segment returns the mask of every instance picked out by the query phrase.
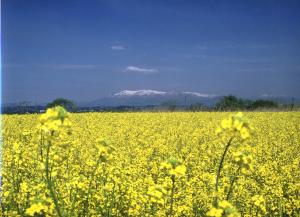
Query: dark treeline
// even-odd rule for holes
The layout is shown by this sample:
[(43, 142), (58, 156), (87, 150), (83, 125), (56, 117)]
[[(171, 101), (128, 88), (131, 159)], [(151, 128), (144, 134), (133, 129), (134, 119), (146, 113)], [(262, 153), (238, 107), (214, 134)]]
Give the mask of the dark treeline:
[(279, 103), (273, 100), (258, 99), (254, 100), (243, 99), (232, 95), (228, 95), (223, 97), (214, 105), (209, 106), (202, 103), (195, 103), (188, 105), (181, 105), (174, 101), (168, 101), (164, 102), (159, 105), (133, 106), (121, 105), (123, 106), (92, 106), (88, 107), (78, 106), (72, 101), (67, 99), (61, 98), (56, 99), (45, 106), (35, 105), (31, 105), (28, 103), (21, 103), (17, 105), (11, 106), (4, 106), (2, 109), (2, 114), (15, 114), (38, 113), (43, 113), (48, 108), (53, 107), (59, 105), (65, 107), (68, 111), (80, 113), (81, 112), (126, 112), (149, 111), (193, 111), (193, 112), (200, 111), (287, 111), (298, 110), (300, 109), (300, 105), (293, 102), (289, 103)]
[(247, 100), (240, 98), (235, 97), (237, 96), (230, 95), (229, 96), (225, 96), (216, 104), (215, 109), (218, 110), (248, 110), (267, 109), (274, 109), (279, 108), (279, 104), (276, 101), (259, 99), (255, 100)]
[(286, 111), (299, 110), (299, 104), (295, 105), (293, 101), (290, 103), (279, 103), (273, 100), (260, 99), (252, 100), (239, 98), (235, 96), (231, 95), (227, 95), (229, 96), (224, 96), (219, 102), (212, 106), (208, 106), (204, 104), (200, 103), (194, 103), (188, 106), (177, 106), (173, 104), (169, 106), (167, 110), (173, 111), (177, 110), (196, 111)]

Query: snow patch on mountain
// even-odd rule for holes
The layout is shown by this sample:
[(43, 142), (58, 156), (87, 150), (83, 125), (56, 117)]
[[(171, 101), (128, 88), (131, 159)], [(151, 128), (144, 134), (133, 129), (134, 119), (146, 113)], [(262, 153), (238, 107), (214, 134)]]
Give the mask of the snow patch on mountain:
[(205, 94), (197, 92), (182, 92), (183, 94), (192, 95), (199, 97), (216, 97), (216, 95), (209, 94)]
[(167, 92), (152, 90), (124, 90), (120, 92), (119, 92), (113, 95), (116, 96), (144, 96), (159, 95), (163, 95), (167, 94)]
[(271, 94), (264, 94), (260, 95), (260, 97), (269, 98), (283, 97), (288, 97), (286, 95), (282, 94), (277, 95)]

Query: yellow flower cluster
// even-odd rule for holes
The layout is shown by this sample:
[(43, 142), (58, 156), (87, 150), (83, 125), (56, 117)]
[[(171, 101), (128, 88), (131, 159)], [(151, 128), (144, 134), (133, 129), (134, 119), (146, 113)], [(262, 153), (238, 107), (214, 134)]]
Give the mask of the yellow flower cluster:
[(68, 113), (64, 108), (60, 106), (56, 106), (56, 107), (48, 109), (47, 112), (40, 117), (40, 122), (39, 129), (45, 133), (52, 133), (52, 134), (57, 131), (62, 127), (70, 126), (71, 124), (68, 118), (69, 114)]
[(252, 155), (239, 151), (234, 153), (233, 152), (234, 161), (240, 168), (242, 173), (244, 174), (248, 172), (249, 170), (253, 170), (253, 159)]
[(262, 195), (256, 195), (252, 197), (252, 200), (256, 208), (258, 208), (258, 211), (261, 211), (259, 212), (257, 213), (260, 213), (260, 216), (265, 215), (263, 214), (267, 214), (266, 213), (265, 201)]
[(39, 203), (35, 203), (33, 204), (28, 208), (27, 208), (25, 213), (30, 216), (35, 216), (35, 214), (41, 214), (45, 213), (48, 209), (49, 208), (45, 205), (43, 205), (40, 201)]
[(223, 200), (219, 202), (217, 208), (213, 207), (207, 212), (207, 216), (214, 217), (239, 217), (241, 216), (237, 211), (235, 207), (229, 202), (227, 200)]
[[(233, 115), (223, 112), (216, 112), (130, 113), (87, 113), (69, 114), (61, 106), (47, 110), (46, 114), (3, 115), (3, 139), (1, 181), (1, 203), (0, 216), (96, 216), (248, 216), (300, 216), (300, 169), (300, 135), (300, 112), (252, 112)], [(217, 192), (216, 189), (216, 174), (218, 174)], [(251, 128), (245, 118), (251, 120)], [(222, 167), (218, 169), (222, 158)], [(225, 155), (224, 149), (229, 146)]]
[(170, 175), (174, 175), (176, 177), (184, 176), (186, 171), (186, 167), (183, 165), (182, 165), (180, 161), (173, 157), (172, 157), (166, 162), (162, 163), (160, 168), (162, 169), (166, 169), (167, 171)]
[(224, 131), (227, 132), (238, 133), (242, 139), (246, 139), (249, 138), (250, 134), (250, 128), (248, 123), (241, 112), (240, 112), (235, 115), (233, 115), (227, 119), (222, 120), (221, 125), (221, 127), (218, 127), (216, 131), (218, 132), (216, 133), (220, 133)]
[(150, 202), (155, 203), (157, 203), (163, 205), (164, 203), (164, 196), (167, 195), (167, 191), (166, 190), (163, 186), (156, 185), (154, 186), (150, 186), (147, 193), (150, 197)]

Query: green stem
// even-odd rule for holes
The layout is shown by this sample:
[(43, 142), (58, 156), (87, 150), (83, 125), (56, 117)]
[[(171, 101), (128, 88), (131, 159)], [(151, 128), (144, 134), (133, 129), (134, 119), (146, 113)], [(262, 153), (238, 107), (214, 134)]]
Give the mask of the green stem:
[[(215, 193), (219, 192), (218, 191), (219, 180), (221, 171), (223, 167), (223, 163), (226, 155), (233, 139), (233, 136), (228, 142), (226, 146), (220, 161), (216, 177), (215, 189)], [(214, 198), (214, 205), (217, 206), (218, 199), (217, 194)]]
[(57, 198), (55, 194), (55, 191), (54, 186), (51, 180), (49, 170), (49, 156), (51, 144), (50, 141), (49, 141), (47, 145), (46, 154), (45, 170), (46, 176), (47, 187), (50, 192), (50, 195), (52, 199), (55, 206), (55, 210), (56, 210), (58, 216), (61, 217), (63, 216), (59, 207)]
[(235, 182), (238, 178), (238, 174), (241, 168), (241, 166), (239, 166), (235, 173), (233, 178), (232, 179), (230, 183), (230, 187), (227, 194), (226, 200), (229, 200), (231, 194), (233, 190), (233, 187)]

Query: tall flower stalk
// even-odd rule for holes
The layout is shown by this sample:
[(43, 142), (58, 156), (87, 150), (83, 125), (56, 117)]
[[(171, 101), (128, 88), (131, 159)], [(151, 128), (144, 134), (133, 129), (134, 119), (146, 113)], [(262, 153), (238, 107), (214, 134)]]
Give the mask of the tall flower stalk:
[[(55, 142), (55, 139), (60, 136), (61, 133), (69, 127), (70, 123), (67, 119), (68, 117), (68, 112), (62, 107), (58, 106), (53, 108), (48, 109), (47, 112), (40, 117), (40, 122), (39, 129), (41, 133), (41, 153), (43, 153), (43, 148), (46, 148), (45, 155), (44, 170), (45, 174), (45, 178), (46, 186), (49, 191), (57, 216), (61, 217), (65, 216), (63, 209), (63, 207), (60, 207), (58, 200), (54, 182), (51, 176), (50, 165), (50, 154), (51, 148)], [(43, 141), (47, 141), (46, 145)]]
[[(218, 128), (217, 131), (218, 134), (224, 133), (228, 134), (230, 138), (226, 144), (218, 165), (215, 182), (215, 194), (213, 200), (213, 210), (210, 210), (207, 214), (210, 216), (215, 216), (220, 214), (225, 217), (228, 214), (225, 209), (220, 208), (219, 195), (219, 186), (221, 173), (224, 166), (224, 162), (229, 150), (233, 143), (233, 140), (236, 139), (242, 142), (250, 136), (250, 128), (248, 123), (240, 112), (235, 115), (233, 115), (226, 119), (221, 122), (221, 127)], [(224, 201), (228, 201), (233, 190), (234, 185), (236, 181), (238, 174), (243, 164), (239, 164), (239, 166), (236, 172), (231, 180), (229, 189), (227, 193), (226, 200)], [(231, 203), (230, 206), (231, 208)]]

